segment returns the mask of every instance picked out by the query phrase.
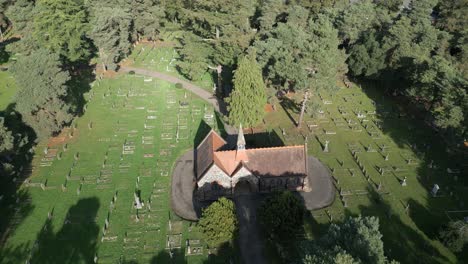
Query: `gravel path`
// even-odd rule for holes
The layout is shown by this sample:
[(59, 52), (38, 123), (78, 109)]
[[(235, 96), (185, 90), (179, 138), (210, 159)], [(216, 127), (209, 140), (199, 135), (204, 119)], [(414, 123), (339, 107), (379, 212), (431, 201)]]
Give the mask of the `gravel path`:
[[(242, 257), (245, 263), (250, 263), (261, 264), (266, 263), (263, 253), (263, 243), (260, 237), (258, 227), (256, 216), (257, 209), (262, 199), (262, 195), (255, 194), (251, 195), (243, 195), (234, 197), (239, 221), (239, 241)], [(172, 176), (171, 195), (171, 206), (175, 213), (181, 217), (188, 220), (197, 220), (200, 214), (200, 204), (192, 198), (195, 186), (194, 163), (194, 151), (190, 150), (177, 160), (175, 168)], [(308, 210), (312, 210), (322, 208), (332, 204), (335, 197), (335, 191), (329, 171), (317, 158), (309, 156), (309, 180), (311, 188), (311, 192), (300, 192), (299, 195), (303, 198), (305, 205)], [(163, 73), (139, 68), (123, 66), (120, 71), (126, 72), (133, 71), (138, 74), (158, 78), (173, 83), (181, 83), (184, 88), (192, 92), (204, 100), (213, 105), (214, 109), (223, 115), (226, 114), (226, 106), (224, 101), (218, 99), (204, 89), (179, 78)], [(232, 127), (225, 124), (225, 129), (228, 135), (228, 140), (229, 144), (235, 143), (237, 130)]]
[(262, 199), (262, 195), (239, 195), (233, 198), (236, 205), (236, 212), (239, 223), (239, 227), (238, 234), (239, 234), (238, 241), (242, 258), (244, 264), (260, 264), (267, 263), (263, 254), (264, 248), (262, 238), (260, 237), (257, 219), (257, 209), (261, 203)]
[[(128, 72), (132, 71), (139, 75), (143, 75), (153, 77), (167, 81), (171, 83), (181, 83), (184, 89), (190, 91), (212, 105), (216, 111), (222, 115), (226, 115), (227, 111), (226, 105), (224, 101), (219, 99), (209, 92), (200, 87), (189, 82), (173, 76), (160, 72), (139, 68), (134, 67), (122, 66), (119, 70), (123, 72)], [(227, 140), (230, 145), (233, 143), (232, 140), (236, 141), (235, 140), (234, 135), (237, 135), (237, 129), (234, 128), (224, 123), (224, 129), (228, 135)]]
[(334, 202), (335, 196), (335, 189), (332, 180), (331, 174), (326, 166), (321, 163), (318, 159), (312, 156), (309, 156), (308, 159), (309, 170), (308, 175), (309, 183), (311, 188), (311, 192), (299, 192), (300, 196), (303, 198), (305, 205), (308, 210), (314, 210), (326, 207), (330, 205)]
[(172, 177), (171, 194), (171, 207), (176, 214), (181, 217), (188, 220), (197, 220), (200, 212), (199, 208), (199, 204), (193, 199), (193, 194), (195, 187), (195, 182), (194, 167), (194, 154), (193, 150), (190, 150), (177, 160)]

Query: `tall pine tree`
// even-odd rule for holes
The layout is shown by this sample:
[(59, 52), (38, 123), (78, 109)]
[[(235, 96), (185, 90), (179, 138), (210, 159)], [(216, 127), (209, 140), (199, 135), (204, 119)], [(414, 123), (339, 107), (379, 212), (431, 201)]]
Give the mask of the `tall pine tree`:
[(229, 112), (228, 119), (230, 124), (237, 126), (241, 124), (247, 127), (252, 127), (258, 124), (264, 116), (265, 112), (264, 108), (266, 103), (266, 88), (262, 76), (261, 69), (256, 60), (254, 53), (250, 53), (241, 59), (237, 69), (234, 74), (234, 90), (226, 100), (229, 104), (228, 108)]

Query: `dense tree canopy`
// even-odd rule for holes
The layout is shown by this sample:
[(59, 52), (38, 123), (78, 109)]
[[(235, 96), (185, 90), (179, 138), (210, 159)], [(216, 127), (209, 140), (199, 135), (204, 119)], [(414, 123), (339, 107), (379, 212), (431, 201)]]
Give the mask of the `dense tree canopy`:
[[(11, 70), (14, 75), (19, 90), (16, 96), (16, 109), (22, 116), (24, 122), (33, 128), (39, 138), (45, 138), (60, 130), (66, 123), (70, 122), (72, 118), (70, 106), (66, 102), (66, 97), (68, 92), (67, 83), (70, 79), (69, 73), (61, 69), (60, 59), (58, 54), (52, 53), (46, 50), (42, 49), (34, 52), (29, 56), (20, 57), (16, 63), (11, 66)], [(30, 66), (35, 64), (35, 68)]]
[(332, 224), (325, 235), (317, 241), (312, 241), (304, 242), (301, 252), (302, 256), (302, 263), (319, 264), (324, 264), (341, 263), (345, 264), (370, 263), (382, 264), (388, 262), (384, 254), (384, 246), (381, 238), (383, 237), (379, 231), (379, 225), (378, 218), (374, 217), (359, 217), (355, 218), (347, 218), (343, 224)]
[(35, 37), (41, 46), (49, 49), (53, 52), (58, 53), (72, 61), (83, 59), (89, 56), (89, 43), (86, 34), (88, 31), (88, 25), (87, 21), (88, 15), (83, 0), (39, 0), (36, 5), (36, 13), (34, 19), (34, 31)]
[(303, 219), (303, 215), (305, 211), (304, 205), (302, 203), (293, 193), (285, 191), (287, 192), (281, 192), (275, 193), (264, 201), (258, 211), (260, 224), (269, 238), (279, 243), (283, 243), (286, 242), (300, 232), (302, 228)]
[(237, 126), (241, 124), (245, 127), (253, 127), (259, 124), (262, 120), (265, 114), (266, 94), (266, 88), (262, 77), (261, 70), (256, 61), (255, 54), (251, 53), (240, 60), (238, 68), (235, 72), (234, 77), (234, 89), (227, 101), (229, 104), (228, 108), (229, 112), (228, 119), (230, 124)]
[(218, 200), (210, 205), (210, 206), (203, 210), (202, 216), (198, 222), (198, 226), (204, 237), (210, 246), (215, 247), (219, 246), (224, 243), (229, 242), (233, 239), (234, 235), (237, 230), (237, 221), (234, 202), (223, 197)]

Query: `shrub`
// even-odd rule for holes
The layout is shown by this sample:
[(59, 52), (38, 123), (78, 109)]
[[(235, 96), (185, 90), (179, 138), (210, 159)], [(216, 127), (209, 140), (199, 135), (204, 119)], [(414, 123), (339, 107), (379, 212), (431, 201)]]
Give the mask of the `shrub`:
[(234, 203), (230, 200), (223, 197), (218, 200), (205, 209), (204, 209), (198, 225), (199, 230), (202, 232), (204, 238), (207, 242), (210, 247), (216, 247), (220, 245), (233, 239), (235, 233), (237, 229), (237, 221), (235, 207)]

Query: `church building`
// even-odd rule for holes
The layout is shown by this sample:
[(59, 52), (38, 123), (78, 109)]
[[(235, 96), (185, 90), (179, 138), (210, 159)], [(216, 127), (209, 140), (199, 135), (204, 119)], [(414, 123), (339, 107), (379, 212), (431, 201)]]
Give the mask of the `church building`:
[(227, 142), (212, 129), (196, 149), (195, 156), (196, 196), (201, 200), (209, 200), (216, 199), (221, 196), (230, 196), (234, 195), (238, 192), (270, 192), (278, 190), (307, 191), (310, 190), (307, 176), (308, 170), (307, 145), (260, 148), (246, 148), (246, 143), (241, 125), (239, 131), (236, 149), (232, 150), (225, 150), (227, 146)]

